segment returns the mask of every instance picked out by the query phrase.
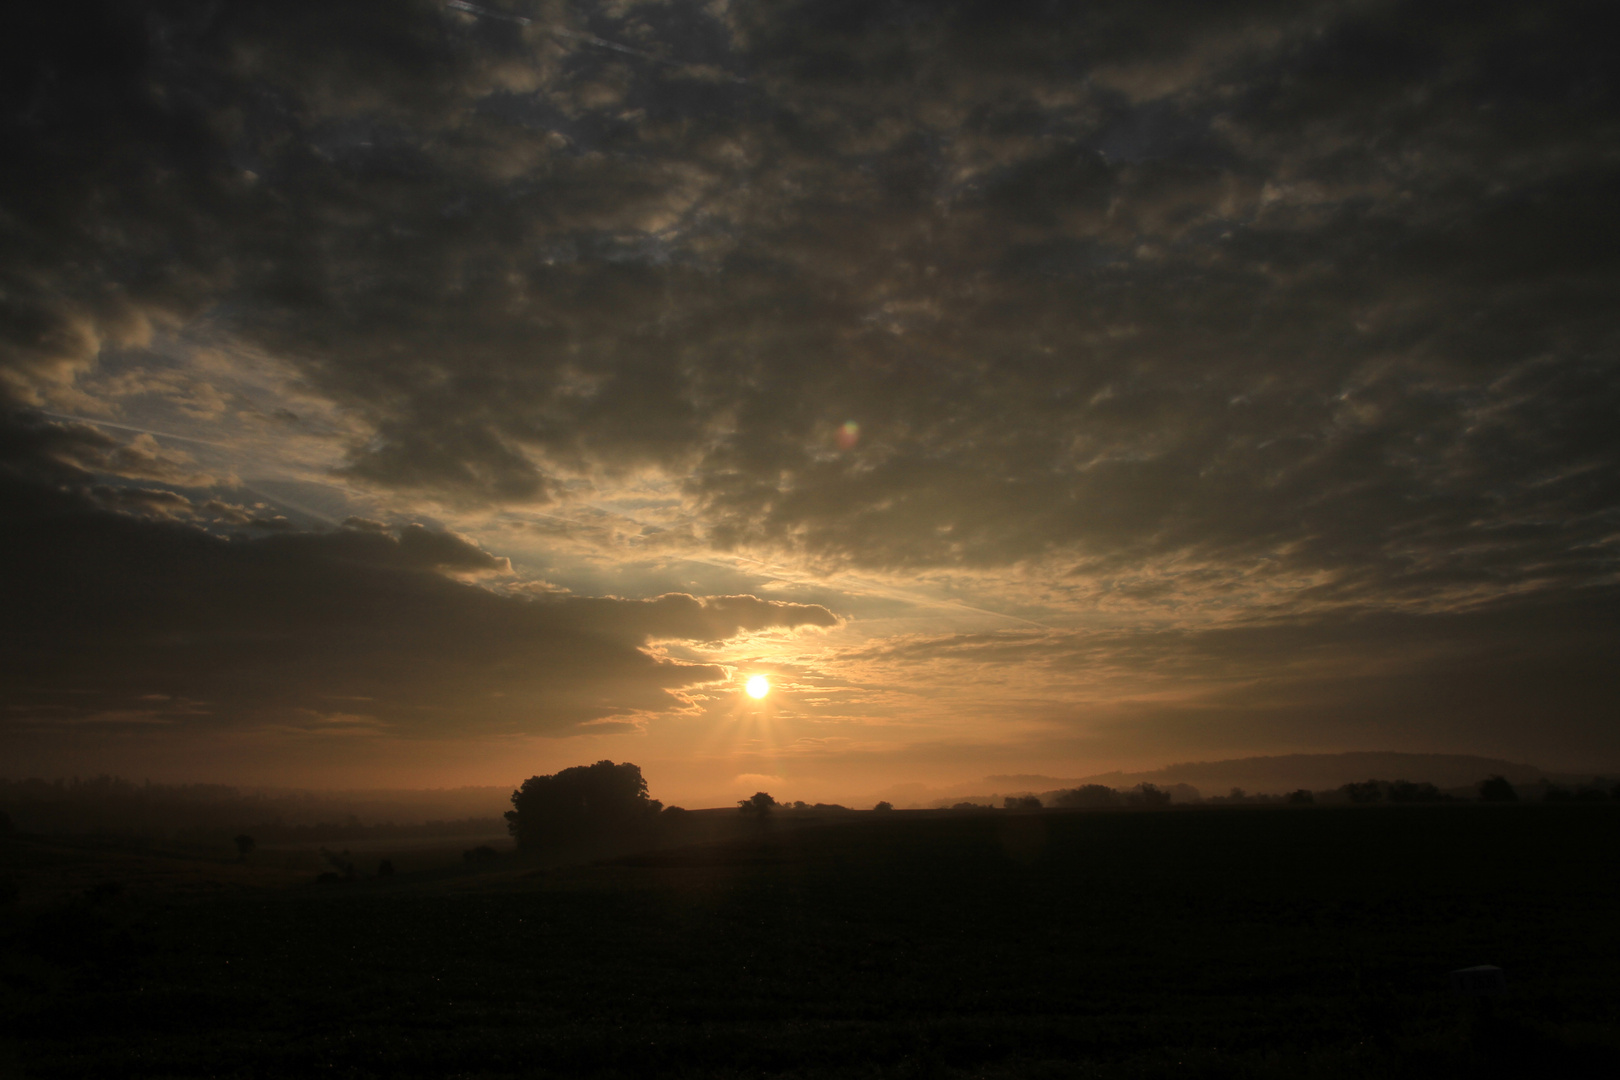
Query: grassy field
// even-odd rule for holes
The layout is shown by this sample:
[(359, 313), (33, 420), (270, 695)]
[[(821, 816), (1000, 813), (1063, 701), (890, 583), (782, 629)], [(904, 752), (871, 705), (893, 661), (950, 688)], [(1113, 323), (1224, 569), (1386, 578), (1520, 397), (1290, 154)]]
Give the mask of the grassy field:
[[(1620, 953), (1620, 805), (1106, 812), (860, 814), (828, 825), (761, 827), (730, 840), (559, 868), (513, 854), (481, 865), (418, 848), (395, 877), (316, 887), (313, 853), (259, 853), (246, 863), (202, 854), (9, 841), (4, 857), (27, 887), (5, 917), (0, 1076), (644, 1077), (841, 1076), (1495, 1076), (1611, 1074), (1620, 1060), (1620, 1002), (1613, 961)], [(1480, 1009), (1452, 997), (1447, 972), (1482, 962), (1505, 968), (1510, 992)]]

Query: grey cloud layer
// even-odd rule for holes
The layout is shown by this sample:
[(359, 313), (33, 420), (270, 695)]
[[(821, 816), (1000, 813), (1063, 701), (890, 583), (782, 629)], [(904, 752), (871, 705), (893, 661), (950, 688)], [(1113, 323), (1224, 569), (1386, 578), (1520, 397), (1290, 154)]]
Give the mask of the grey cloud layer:
[[(357, 479), (478, 505), (558, 498), (557, 478), (653, 466), (683, 480), (714, 545), (768, 545), (827, 562), (881, 567), (992, 566), (1046, 555), (1093, 575), (1172, 555), (1222, 575), (1315, 575), (1319, 601), (1390, 602), (1609, 577), (1615, 569), (1618, 386), (1614, 370), (1616, 109), (1591, 5), (1255, 5), (779, 4), (511, 7), (536, 20), (528, 28), (426, 4), (215, 5), (110, 3), (99, 20), (22, 13), (40, 46), (15, 59), (5, 226), (20, 255), (7, 265), (12, 385), (19, 395), (108, 342), (138, 339), (146, 321), (225, 309), (239, 333), (300, 365), (312, 385), (373, 425), (348, 466)], [(548, 31), (548, 26), (624, 43), (680, 63), (656, 63)], [(859, 445), (841, 452), (835, 431), (857, 420)]]

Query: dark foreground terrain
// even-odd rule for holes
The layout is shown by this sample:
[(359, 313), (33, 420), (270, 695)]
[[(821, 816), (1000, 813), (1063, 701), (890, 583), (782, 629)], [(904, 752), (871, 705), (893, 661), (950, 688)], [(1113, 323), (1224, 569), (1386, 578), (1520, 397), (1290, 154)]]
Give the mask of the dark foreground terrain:
[[(1081, 813), (864, 814), (819, 828), (770, 828), (734, 841), (559, 869), (513, 856), (320, 887), (298, 867), (219, 863), (77, 851), (75, 891), (49, 899), (28, 891), (6, 910), (0, 972), (0, 1076), (245, 1077), (1237, 1076), (1276, 1077), (1615, 1075), (1620, 1059), (1620, 806), (1476, 806)], [(1506, 969), (1509, 992), (1482, 1009), (1452, 997), (1447, 972), (1483, 962)], [(38, 840), (3, 841), (23, 880), (64, 855)], [(107, 885), (83, 885), (86, 864), (98, 871)]]

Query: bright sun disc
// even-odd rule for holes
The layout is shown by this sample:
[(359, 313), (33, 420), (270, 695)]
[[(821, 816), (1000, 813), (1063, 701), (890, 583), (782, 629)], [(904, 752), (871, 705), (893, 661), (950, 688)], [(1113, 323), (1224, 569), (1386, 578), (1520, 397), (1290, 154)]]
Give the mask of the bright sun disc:
[(746, 691), (752, 698), (761, 699), (767, 695), (770, 689), (769, 679), (762, 675), (754, 675), (746, 681)]

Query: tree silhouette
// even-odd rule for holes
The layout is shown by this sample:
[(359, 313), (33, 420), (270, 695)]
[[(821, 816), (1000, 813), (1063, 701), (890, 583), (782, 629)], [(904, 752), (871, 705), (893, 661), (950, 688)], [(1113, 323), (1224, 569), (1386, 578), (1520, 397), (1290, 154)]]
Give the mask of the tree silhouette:
[(1383, 785), (1377, 779), (1370, 779), (1365, 782), (1354, 782), (1343, 785), (1340, 790), (1345, 794), (1351, 803), (1362, 804), (1377, 802), (1383, 798)]
[(1122, 793), (1122, 798), (1127, 806), (1146, 808), (1157, 808), (1168, 807), (1171, 802), (1171, 794), (1151, 783), (1143, 782), (1134, 789)]
[(1060, 807), (1075, 808), (1102, 807), (1118, 805), (1121, 800), (1118, 792), (1107, 786), (1095, 784), (1090, 784), (1060, 792), (1055, 798), (1055, 804)]
[(1510, 802), (1517, 801), (1517, 793), (1512, 783), (1499, 773), (1483, 781), (1477, 786), (1482, 800), (1488, 802)]
[(746, 799), (739, 800), (739, 809), (743, 814), (763, 818), (768, 816), (780, 805), (768, 793), (761, 791)]
[(893, 805), (887, 801), (879, 801), (873, 808), (874, 811), (884, 812), (893, 811)]
[(637, 765), (603, 760), (592, 765), (572, 767), (551, 775), (530, 777), (511, 796), (514, 809), (505, 813), (509, 831), (520, 849), (541, 849), (632, 830), (658, 813), (663, 804), (649, 797), (647, 784)]
[(239, 853), (239, 857), (244, 859), (256, 849), (256, 840), (251, 836), (243, 834), (235, 837), (234, 842)]

